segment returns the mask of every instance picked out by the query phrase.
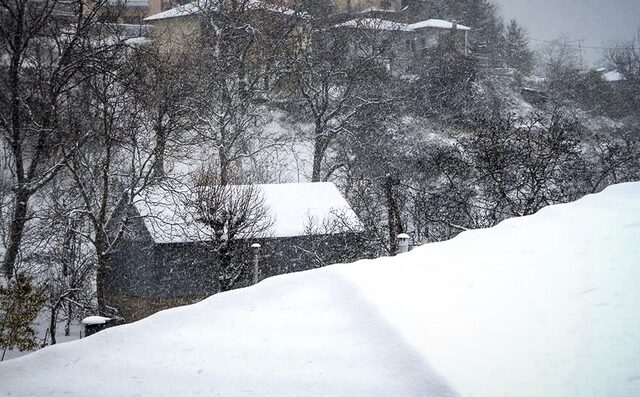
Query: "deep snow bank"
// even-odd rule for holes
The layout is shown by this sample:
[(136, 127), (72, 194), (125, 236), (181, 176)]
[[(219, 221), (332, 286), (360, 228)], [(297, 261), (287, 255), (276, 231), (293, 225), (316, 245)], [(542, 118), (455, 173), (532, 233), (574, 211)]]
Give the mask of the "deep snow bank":
[(162, 312), (140, 322), (108, 330), (82, 340), (52, 347), (0, 364), (0, 394), (18, 396), (30, 395), (157, 396), (290, 396), (545, 396), (640, 396), (640, 183), (619, 185), (570, 204), (549, 207), (532, 216), (507, 221), (494, 228), (464, 233), (451, 241), (425, 246), (403, 255), (272, 278), (250, 288), (217, 295), (198, 304)]

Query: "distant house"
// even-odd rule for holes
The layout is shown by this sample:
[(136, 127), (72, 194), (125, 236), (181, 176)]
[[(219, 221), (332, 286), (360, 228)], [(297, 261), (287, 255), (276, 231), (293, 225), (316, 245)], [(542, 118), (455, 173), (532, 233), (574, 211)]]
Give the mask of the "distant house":
[[(192, 2), (151, 15), (144, 19), (144, 22), (154, 26), (154, 38), (161, 52), (167, 53), (182, 52), (188, 52), (201, 46), (213, 33), (208, 31), (210, 27), (206, 26), (203, 16), (206, 12), (214, 15), (219, 12), (224, 5), (224, 2), (205, 1)], [(298, 15), (295, 11), (287, 7), (260, 0), (246, 0), (244, 5), (247, 15), (255, 19), (256, 23), (264, 25), (268, 23), (275, 24), (279, 23), (277, 16), (287, 16)]]
[[(468, 35), (471, 28), (457, 23), (438, 19), (417, 20), (402, 9), (400, 1), (370, 0), (354, 1), (332, 0), (331, 5), (332, 12), (328, 18), (334, 23), (331, 29), (343, 32), (345, 37), (352, 47), (358, 39), (366, 35), (365, 39), (386, 48), (381, 60), (389, 70), (400, 73), (405, 72), (411, 67), (424, 62), (428, 55), (429, 50), (436, 46), (444, 36), (453, 37), (456, 48), (462, 53), (469, 53)], [(215, 14), (224, 3), (210, 3), (200, 0), (173, 8), (147, 17), (144, 22), (154, 25), (154, 38), (160, 50), (167, 53), (180, 52), (187, 52), (201, 45), (207, 38), (202, 16), (205, 11)], [(246, 0), (246, 10), (252, 15), (257, 15), (256, 24), (279, 23), (277, 16), (288, 17), (294, 17), (293, 23), (297, 25), (297, 31), (302, 35), (312, 35), (322, 41), (322, 32), (309, 32), (307, 23), (314, 15), (297, 9), (292, 1), (277, 2), (266, 0)], [(344, 50), (352, 54), (354, 48)]]
[[(157, 188), (150, 191), (135, 200), (132, 208), (120, 206), (115, 210), (108, 227), (113, 232), (124, 223), (124, 234), (110, 258), (110, 265), (105, 277), (108, 306), (116, 308), (126, 321), (136, 320), (162, 309), (200, 300), (221, 290), (215, 248), (210, 243), (213, 230), (199, 220), (199, 215), (189, 204), (193, 197), (189, 191), (169, 191)], [(332, 183), (257, 185), (273, 223), (269, 229), (256, 236), (243, 236), (228, 242), (232, 248), (234, 265), (242, 269), (234, 287), (246, 286), (252, 284), (254, 256), (251, 245), (257, 243), (261, 245), (258, 261), (260, 279), (274, 275), (309, 269), (333, 263), (359, 259), (363, 257), (361, 223), (342, 195)]]
[(424, 62), (429, 55), (429, 51), (435, 47), (445, 35), (452, 37), (455, 45), (460, 52), (466, 55), (469, 51), (468, 38), (469, 27), (448, 21), (436, 19), (430, 19), (413, 23), (404, 23), (393, 20), (366, 16), (359, 16), (333, 26), (334, 29), (343, 30), (346, 37), (351, 37), (349, 53), (355, 53), (355, 46), (358, 34), (368, 42), (382, 49), (382, 60), (388, 70), (394, 73), (403, 73)]

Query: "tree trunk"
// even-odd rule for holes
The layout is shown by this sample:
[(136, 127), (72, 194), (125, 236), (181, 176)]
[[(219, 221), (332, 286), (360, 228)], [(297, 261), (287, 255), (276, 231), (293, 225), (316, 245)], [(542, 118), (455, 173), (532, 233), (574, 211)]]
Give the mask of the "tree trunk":
[(51, 341), (51, 345), (55, 345), (57, 343), (56, 338), (57, 315), (57, 305), (56, 307), (52, 307), (51, 312), (50, 323), (49, 332), (50, 330)]
[(10, 45), (14, 49), (10, 56), (11, 60), (8, 79), (9, 80), (11, 124), (10, 139), (8, 139), (15, 162), (15, 171), (18, 184), (9, 233), (9, 239), (3, 262), (3, 272), (9, 281), (13, 276), (15, 264), (18, 254), (26, 220), (27, 206), (30, 195), (27, 189), (23, 186), (25, 175), (22, 153), (22, 127), (23, 115), (20, 97), (21, 92), (20, 75), (23, 44), (23, 34), (25, 11), (23, 3), (18, 2), (14, 17), (15, 27)]
[(98, 254), (98, 261), (96, 275), (96, 296), (98, 308), (99, 315), (108, 315), (107, 311), (106, 292), (106, 284), (105, 280), (107, 272), (107, 259), (104, 255)]
[(23, 237), (24, 227), (27, 220), (28, 201), (31, 195), (29, 191), (21, 187), (16, 194), (9, 234), (9, 239), (3, 262), (3, 271), (7, 279), (11, 279), (14, 273), (15, 265), (19, 252), (21, 242)]
[(316, 128), (316, 136), (314, 142), (314, 152), (313, 161), (312, 178), (312, 182), (321, 182), (321, 175), (322, 161), (324, 157), (324, 143), (319, 133)]
[(384, 187), (385, 197), (387, 202), (388, 218), (389, 246), (391, 256), (394, 255), (398, 252), (398, 244), (397, 237), (402, 231), (402, 226), (400, 218), (400, 214), (394, 192), (394, 185), (396, 184), (394, 180), (391, 176), (387, 176)]
[(153, 167), (153, 176), (157, 178), (164, 178), (166, 174), (165, 173), (165, 168), (164, 161), (166, 142), (166, 134), (164, 130), (161, 125), (161, 121), (159, 119), (155, 128), (156, 141), (156, 145), (154, 149), (155, 161)]
[(218, 150), (218, 154), (220, 165), (219, 184), (223, 186), (228, 184), (229, 180), (229, 160), (227, 144), (227, 131), (221, 128), (220, 135), (220, 145)]
[(232, 267), (232, 262), (231, 251), (228, 243), (224, 242), (218, 248), (218, 260), (220, 271), (221, 280), (220, 290), (223, 291), (231, 290), (233, 287), (233, 283), (234, 275), (230, 274)]
[(67, 338), (70, 334), (70, 327), (72, 316), (72, 305), (69, 301), (68, 303), (67, 310), (67, 314), (64, 331), (65, 336), (67, 336)]

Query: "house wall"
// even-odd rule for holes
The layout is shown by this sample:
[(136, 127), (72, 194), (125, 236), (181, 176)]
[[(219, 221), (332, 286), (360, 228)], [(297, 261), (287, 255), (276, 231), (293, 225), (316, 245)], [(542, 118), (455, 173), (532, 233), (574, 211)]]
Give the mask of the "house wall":
[[(360, 12), (365, 10), (374, 9), (393, 10), (398, 11), (402, 9), (402, 0), (332, 0), (325, 2), (325, 0), (263, 0), (273, 4), (294, 8), (302, 4), (304, 8), (309, 8), (311, 9), (319, 7), (323, 8), (330, 5), (334, 13), (341, 13)], [(315, 3), (312, 5), (304, 3)]]
[(154, 41), (158, 47), (159, 51), (164, 54), (179, 53), (185, 53), (199, 47), (201, 43), (201, 18), (197, 16), (183, 16), (185, 17), (171, 18), (153, 21), (154, 31)]
[(331, 2), (334, 12), (343, 13), (355, 13), (364, 11), (370, 9), (376, 9), (393, 10), (397, 11), (401, 10), (402, 3), (401, 0), (331, 0)]
[[(221, 287), (218, 281), (218, 264), (215, 251), (205, 243), (156, 244), (143, 238), (134, 239), (126, 238), (121, 241), (110, 257), (110, 266), (106, 275), (107, 297), (108, 305), (116, 308), (126, 321), (134, 321), (166, 308), (197, 301), (221, 291)], [(315, 268), (334, 263), (351, 261), (365, 257), (363, 237), (359, 234), (345, 233), (343, 234), (263, 239), (257, 240), (263, 246), (259, 258), (260, 279), (276, 275)], [(234, 242), (232, 262), (243, 266), (243, 270), (234, 287), (238, 288), (250, 285), (253, 279), (253, 254), (250, 246), (255, 241), (238, 240)], [(144, 228), (144, 224), (132, 224), (131, 229)], [(139, 231), (131, 235), (144, 236), (143, 232)]]

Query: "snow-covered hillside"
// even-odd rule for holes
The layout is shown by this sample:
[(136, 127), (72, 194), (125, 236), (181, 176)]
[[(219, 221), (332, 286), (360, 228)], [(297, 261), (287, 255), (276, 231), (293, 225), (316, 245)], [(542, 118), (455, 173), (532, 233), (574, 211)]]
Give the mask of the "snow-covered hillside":
[(0, 364), (0, 395), (147, 396), (472, 396), (483, 397), (640, 396), (640, 183), (619, 185), (570, 204), (549, 207), (532, 216), (507, 221), (492, 229), (466, 232), (451, 241), (421, 247), (401, 256), (332, 267), (268, 279), (253, 287), (220, 294), (195, 305), (165, 311), (137, 323), (110, 329), (77, 342), (58, 345)]

